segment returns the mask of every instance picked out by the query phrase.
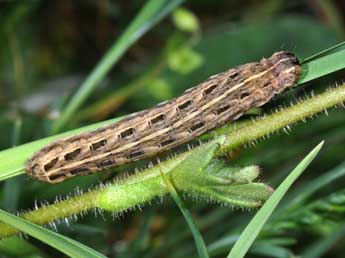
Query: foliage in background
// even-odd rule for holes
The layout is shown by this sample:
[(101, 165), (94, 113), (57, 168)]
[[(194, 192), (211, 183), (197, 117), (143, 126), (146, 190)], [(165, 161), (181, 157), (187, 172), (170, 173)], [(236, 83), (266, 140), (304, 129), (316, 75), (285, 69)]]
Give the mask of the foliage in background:
[[(170, 19), (161, 22), (139, 41), (135, 43), (92, 93), (73, 120), (66, 124), (66, 128), (77, 128), (90, 123), (112, 117), (117, 117), (149, 107), (160, 101), (177, 95), (208, 76), (235, 65), (258, 59), (280, 49), (290, 50), (305, 58), (342, 40), (344, 29), (341, 18), (344, 14), (341, 4), (330, 0), (328, 6), (320, 1), (265, 1), (246, 3), (234, 1), (191, 1), (182, 9), (177, 10)], [(4, 149), (50, 135), (52, 126), (77, 88), (112, 44), (115, 38), (121, 34), (141, 7), (140, 0), (129, 3), (123, 1), (71, 2), (63, 4), (59, 1), (51, 1), (48, 5), (45, 1), (1, 2), (2, 12), (0, 30), (2, 52), (0, 58), (0, 147)], [(344, 164), (345, 118), (343, 109), (335, 109), (297, 126), (273, 135), (253, 148), (239, 148), (231, 153), (232, 164), (236, 166), (261, 165), (263, 182), (277, 186), (307, 150), (322, 140), (326, 140), (324, 148), (307, 173), (290, 193), (260, 234), (250, 250), (248, 257), (289, 257), (299, 253), (306, 257), (340, 257), (345, 248), (340, 244), (345, 232), (343, 223), (344, 213), (343, 193), (345, 168)], [(60, 234), (67, 235), (108, 256), (145, 257), (197, 257), (196, 249), (184, 219), (168, 197), (164, 202), (147, 206), (140, 212), (127, 213), (122, 220), (113, 219), (110, 213), (90, 213), (76, 220), (72, 218), (50, 226), (58, 228)], [(213, 257), (224, 257), (243, 230), (254, 212), (235, 210), (203, 202), (193, 203), (186, 202), (206, 243), (209, 255)], [(109, 179), (109, 173), (80, 178), (58, 185), (50, 186), (29, 180), (24, 175), (4, 181), (0, 190), (1, 208), (13, 213), (35, 208), (35, 203), (50, 202), (87, 190), (99, 180)], [(312, 91), (316, 94), (342, 80), (341, 72), (287, 92), (256, 112), (262, 114), (270, 110), (279, 109)], [(1, 255), (8, 257), (23, 257), (33, 255), (40, 257), (59, 257), (54, 251), (39, 243), (14, 237), (0, 241)], [(134, 166), (119, 167), (116, 172), (133, 171)], [(322, 65), (321, 72), (330, 69), (331, 63)]]

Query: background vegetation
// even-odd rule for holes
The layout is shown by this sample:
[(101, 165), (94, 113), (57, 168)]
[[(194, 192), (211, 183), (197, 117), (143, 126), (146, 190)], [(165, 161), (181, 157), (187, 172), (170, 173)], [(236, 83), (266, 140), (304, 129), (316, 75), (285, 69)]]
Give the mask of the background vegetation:
[[(256, 60), (280, 50), (292, 51), (303, 59), (343, 41), (345, 34), (345, 5), (340, 1), (284, 1), (276, 0), (254, 1), (172, 1), (118, 1), (103, 0), (99, 1), (9, 1), (0, 3), (0, 149), (3, 150), (62, 132), (114, 117), (119, 117), (150, 107), (159, 102), (174, 97), (211, 75), (236, 65)], [(345, 209), (344, 190), (345, 117), (343, 108), (337, 108), (309, 118), (294, 126), (287, 127), (255, 143), (236, 148), (227, 160), (231, 166), (259, 165), (261, 169), (260, 180), (275, 189), (306, 154), (321, 141), (326, 140), (323, 148), (315, 160), (293, 187), (263, 229), (246, 257), (343, 257), (344, 249), (342, 240), (345, 236), (344, 213)], [(49, 223), (49, 227), (63, 235), (68, 236), (109, 257), (198, 257), (198, 252), (186, 221), (172, 198), (167, 196), (124, 213), (97, 210)], [(194, 197), (182, 201), (192, 215), (205, 241), (209, 255), (213, 257), (225, 257), (257, 210), (235, 208)], [(25, 174), (0, 182), (0, 208), (14, 214), (33, 209), (38, 206), (68, 198), (108, 180), (115, 174), (105, 173), (75, 179), (56, 185), (49, 185), (30, 180)], [(343, 82), (343, 70), (304, 84), (276, 98), (262, 108), (256, 109), (240, 120), (246, 121), (297, 102), (301, 99), (322, 92)], [(24, 239), (13, 237), (0, 241), (0, 257), (65, 257), (63, 254), (33, 238)], [(0, 174), (4, 171), (5, 161), (15, 169), (17, 160), (34, 151), (34, 146), (30, 144), (24, 156), (24, 151), (0, 153)], [(136, 167), (146, 167), (145, 162), (118, 168), (116, 172), (133, 172)]]

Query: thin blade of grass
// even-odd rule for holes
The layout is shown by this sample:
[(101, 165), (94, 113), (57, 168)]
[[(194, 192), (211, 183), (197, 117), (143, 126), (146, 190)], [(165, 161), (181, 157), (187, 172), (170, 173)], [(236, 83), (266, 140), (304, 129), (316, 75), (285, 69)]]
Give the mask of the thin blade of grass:
[(207, 250), (206, 245), (198, 228), (189, 211), (179, 196), (178, 193), (171, 182), (169, 180), (162, 172), (161, 175), (170, 193), (170, 194), (179, 208), (185, 219), (192, 233), (197, 249), (200, 258), (208, 258), (209, 256)]
[[(213, 144), (207, 145), (202, 146), (198, 151), (193, 153), (177, 166), (174, 169), (172, 173), (181, 173), (182, 170), (184, 174), (189, 172), (188, 171), (196, 173), (203, 173), (203, 171), (212, 159), (216, 150), (219, 148), (220, 144), (224, 142), (225, 138), (223, 137), (217, 138)], [(205, 258), (209, 257), (207, 250), (206, 245), (198, 228), (189, 211), (179, 196), (179, 195), (173, 184), (170, 181), (164, 173), (160, 172), (161, 176), (169, 191), (184, 217), (191, 231), (198, 251), (199, 257)]]
[(0, 253), (3, 255), (7, 255), (10, 257), (37, 257), (37, 258), (41, 257), (45, 257), (44, 255), (44, 251), (35, 246), (27, 240), (25, 240), (22, 238), (18, 236), (11, 236), (13, 237), (4, 238), (0, 240)]
[(345, 49), (343, 48), (338, 51), (334, 52), (311, 61), (305, 62), (302, 66), (303, 71), (302, 72), (302, 76), (298, 83), (298, 84), (302, 84), (329, 74), (345, 68)]
[(74, 240), (51, 231), (40, 226), (36, 225), (21, 218), (15, 216), (3, 210), (0, 210), (0, 221), (10, 225), (35, 238), (36, 238), (58, 250), (71, 257), (76, 258), (105, 258), (107, 257), (90, 248)]
[(312, 150), (297, 166), (289, 175), (280, 185), (277, 189), (266, 202), (250, 222), (242, 233), (241, 236), (229, 253), (228, 258), (240, 258), (244, 257), (247, 252), (252, 244), (267, 221), (283, 197), (291, 186), (296, 180), (303, 172), (316, 156), (322, 147), (325, 142), (322, 142)]
[(108, 51), (99, 62), (94, 69), (89, 75), (76, 93), (71, 99), (62, 113), (60, 118), (54, 123), (52, 130), (53, 134), (59, 132), (71, 118), (76, 111), (91, 94), (96, 88), (99, 83), (123, 55), (130, 46), (163, 18), (172, 10), (177, 6), (181, 4), (184, 0), (173, 0), (169, 1), (153, 0), (149, 0), (120, 37)]

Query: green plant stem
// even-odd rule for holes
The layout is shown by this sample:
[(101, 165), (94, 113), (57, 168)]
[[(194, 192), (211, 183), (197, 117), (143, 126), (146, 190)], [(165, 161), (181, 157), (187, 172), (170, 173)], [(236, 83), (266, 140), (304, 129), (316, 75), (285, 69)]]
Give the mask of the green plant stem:
[[(255, 140), (266, 135), (302, 120), (306, 119), (333, 106), (341, 104), (345, 101), (345, 84), (335, 88), (331, 89), (321, 94), (299, 102), (295, 105), (285, 108), (270, 115), (264, 116), (256, 121), (246, 124), (237, 129), (229, 128), (229, 132), (223, 131), (223, 133), (227, 138), (216, 153), (218, 155), (222, 155), (237, 147)], [(161, 186), (161, 180), (160, 171), (168, 173), (194, 150), (177, 155), (177, 156), (159, 164), (142, 172), (129, 177), (123, 181), (123, 184), (112, 193), (112, 198), (109, 202), (116, 206), (111, 207), (111, 211), (117, 211), (129, 209), (153, 198), (167, 193), (167, 189)], [(102, 192), (110, 188), (107, 187), (92, 191), (70, 199), (25, 213), (22, 216), (38, 224), (44, 224), (48, 222), (67, 217), (101, 206), (106, 206), (98, 202)], [(17, 232), (6, 225), (0, 225), (0, 236), (8, 236)], [(132, 186), (129, 191), (128, 186)], [(102, 198), (102, 203), (106, 200)]]
[[(193, 152), (197, 151), (197, 148), (192, 151), (184, 153), (173, 159), (168, 160), (158, 165), (148, 169), (140, 173), (131, 176), (121, 181), (110, 184), (69, 199), (44, 207), (33, 210), (22, 214), (22, 217), (37, 224), (45, 224), (49, 222), (74, 215), (99, 207), (116, 212), (124, 211), (135, 206), (150, 200), (155, 197), (169, 193), (164, 184), (162, 184), (161, 172), (165, 173), (169, 173), (180, 163)], [(0, 223), (0, 237), (9, 236), (18, 232), (17, 230), (9, 226)]]
[(279, 130), (283, 128), (288, 127), (299, 121), (302, 121), (316, 114), (324, 111), (334, 106), (345, 102), (345, 83), (340, 86), (329, 90), (321, 94), (309, 98), (289, 107), (281, 109), (279, 111), (266, 116), (262, 116), (255, 121), (242, 126), (238, 129), (232, 130), (227, 134), (227, 139), (220, 149), (218, 154), (225, 154), (237, 147), (255, 140)]
[[(36, 224), (43, 225), (56, 220), (63, 218), (69, 217), (75, 214), (79, 214), (82, 212), (89, 210), (97, 205), (96, 201), (99, 194), (101, 190), (96, 190), (62, 201), (48, 206), (44, 206), (31, 211), (25, 212), (20, 216)], [(6, 224), (0, 223), (0, 237), (4, 237), (19, 233), (18, 230)]]

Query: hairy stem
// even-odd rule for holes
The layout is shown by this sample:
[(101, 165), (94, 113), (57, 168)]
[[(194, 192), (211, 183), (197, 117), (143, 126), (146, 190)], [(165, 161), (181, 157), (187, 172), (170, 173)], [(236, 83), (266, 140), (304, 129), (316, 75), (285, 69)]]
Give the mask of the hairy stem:
[[(22, 214), (23, 217), (37, 224), (44, 224), (59, 219), (72, 216), (87, 211), (92, 208), (100, 207), (114, 211), (121, 211), (141, 204), (157, 196), (165, 195), (168, 192), (165, 186), (162, 187), (160, 172), (169, 173), (179, 164), (199, 148), (180, 154), (173, 158), (159, 164), (142, 172), (129, 177), (121, 182), (117, 182), (63, 201)], [(329, 90), (325, 92), (307, 99), (269, 115), (263, 116), (256, 121), (246, 123), (237, 128), (229, 127), (222, 130), (222, 134), (226, 136), (225, 140), (216, 152), (216, 155), (222, 155), (241, 145), (245, 144), (302, 120), (306, 119), (333, 106), (341, 104), (345, 102), (345, 83), (340, 86)], [(0, 224), (0, 236), (4, 237), (18, 232), (5, 224)], [(112, 189), (111, 194), (108, 201), (103, 193)], [(189, 178), (185, 178), (180, 182), (186, 182)], [(105, 207), (110, 204), (111, 208)]]
[(270, 134), (281, 129), (294, 124), (299, 121), (304, 120), (316, 114), (324, 111), (334, 106), (341, 104), (345, 102), (345, 84), (332, 89), (330, 89), (323, 93), (309, 98), (293, 105), (266, 116), (261, 117), (255, 121), (244, 125), (237, 129), (233, 130), (226, 134), (228, 138), (219, 151), (219, 154), (224, 154), (237, 147)]

